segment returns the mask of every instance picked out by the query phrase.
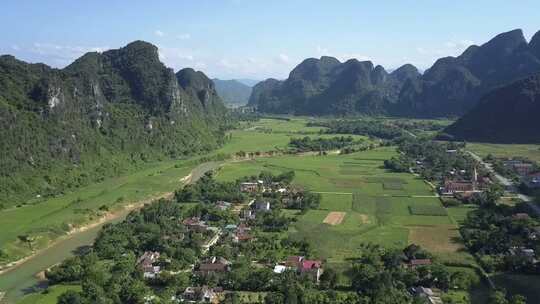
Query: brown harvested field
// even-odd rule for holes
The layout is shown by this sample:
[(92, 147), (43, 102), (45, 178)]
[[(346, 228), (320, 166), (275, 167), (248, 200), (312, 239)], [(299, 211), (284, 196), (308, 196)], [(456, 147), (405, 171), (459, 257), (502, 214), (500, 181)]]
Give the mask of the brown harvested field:
[(366, 214), (358, 214), (362, 224), (369, 224), (372, 222), (369, 219), (368, 215)]
[(343, 220), (346, 214), (345, 212), (330, 212), (325, 218), (322, 222), (328, 224), (332, 225), (336, 225), (340, 224)]
[(451, 225), (439, 225), (437, 226), (419, 226), (409, 227), (409, 243), (419, 245), (429, 251), (436, 253), (455, 253), (464, 247), (460, 241), (461, 239), (457, 226)]

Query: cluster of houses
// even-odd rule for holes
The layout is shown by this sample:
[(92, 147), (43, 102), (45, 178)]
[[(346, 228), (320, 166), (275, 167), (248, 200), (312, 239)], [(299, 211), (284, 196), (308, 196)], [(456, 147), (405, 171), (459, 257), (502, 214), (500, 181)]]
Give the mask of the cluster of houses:
[(246, 193), (265, 193), (272, 192), (285, 193), (289, 190), (278, 182), (266, 183), (262, 180), (256, 180), (258, 181), (244, 182), (240, 183), (240, 191)]
[[(240, 222), (236, 224), (228, 224), (221, 228), (211, 226), (205, 221), (198, 217), (185, 218), (181, 222), (188, 232), (194, 232), (204, 234), (206, 241), (201, 245), (202, 253), (206, 252), (221, 239), (234, 243), (250, 242), (254, 239), (252, 228), (248, 226), (249, 220), (255, 219), (258, 214), (270, 212), (272, 208), (270, 201), (263, 199), (252, 199), (240, 212)], [(318, 283), (323, 272), (322, 262), (318, 260), (311, 260), (301, 256), (290, 256), (282, 263), (275, 266), (274, 272), (281, 273), (287, 270), (294, 271), (300, 275), (306, 275)], [(253, 182), (245, 182), (240, 184), (240, 191), (251, 194), (270, 193), (279, 193), (284, 203), (299, 199), (299, 191), (293, 191), (279, 183), (265, 183), (261, 180)], [(204, 285), (187, 287), (181, 296), (173, 298), (176, 302), (199, 303), (218, 303), (223, 292), (222, 288), (215, 288)], [(193, 272), (199, 276), (203, 277), (222, 274), (231, 271), (231, 262), (222, 257), (212, 256), (200, 261), (197, 265), (192, 266)], [(160, 253), (156, 251), (147, 251), (142, 254), (137, 261), (137, 265), (146, 279), (154, 279), (163, 271), (159, 265)], [(224, 211), (233, 208), (231, 203), (224, 201), (216, 201), (215, 208)]]
[(160, 253), (156, 251), (147, 251), (137, 259), (137, 265), (143, 272), (144, 278), (155, 278), (161, 271), (161, 267), (156, 264), (160, 257)]
[(449, 173), (449, 177), (445, 179), (443, 185), (439, 189), (440, 194), (444, 196), (451, 196), (455, 197), (459, 199), (465, 199), (475, 194), (476, 193), (480, 193), (486, 190), (491, 183), (491, 179), (487, 176), (483, 176), (479, 177), (475, 167), (471, 179), (466, 179), (464, 176), (467, 174), (466, 170), (451, 170)]
[(516, 173), (522, 183), (528, 188), (533, 190), (540, 189), (540, 173), (537, 165), (531, 162), (523, 160), (511, 159), (502, 161), (503, 166), (508, 169)]
[(283, 263), (277, 264), (274, 268), (274, 273), (280, 274), (286, 271), (294, 271), (301, 275), (306, 275), (311, 278), (314, 282), (318, 283), (323, 272), (322, 261), (318, 260), (313, 260), (307, 259), (302, 256), (289, 256)]

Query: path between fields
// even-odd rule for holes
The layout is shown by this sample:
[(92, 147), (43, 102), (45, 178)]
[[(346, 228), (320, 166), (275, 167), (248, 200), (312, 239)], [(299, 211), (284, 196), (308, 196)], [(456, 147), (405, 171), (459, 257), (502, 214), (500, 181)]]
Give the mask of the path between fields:
[[(440, 196), (438, 195), (398, 195), (386, 194), (382, 194), (380, 195), (373, 195), (376, 196), (395, 197), (403, 197), (422, 198), (437, 198)], [(313, 193), (324, 194), (346, 195), (352, 195), (355, 193), (349, 192), (333, 192), (317, 191), (313, 191)]]

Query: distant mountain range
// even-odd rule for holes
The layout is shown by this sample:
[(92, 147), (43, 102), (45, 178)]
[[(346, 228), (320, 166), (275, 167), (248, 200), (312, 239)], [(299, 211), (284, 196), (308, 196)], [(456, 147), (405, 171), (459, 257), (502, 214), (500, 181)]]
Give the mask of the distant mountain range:
[(252, 91), (252, 87), (247, 85), (243, 83), (238, 80), (221, 80), (216, 78), (211, 80), (215, 83), (215, 86), (218, 94), (221, 98), (226, 104), (235, 105), (245, 105), (247, 104)]
[(244, 78), (241, 78), (237, 79), (233, 79), (248, 86), (252, 87), (254, 86), (262, 80), (250, 79)]
[(318, 115), (378, 114), (422, 117), (459, 116), (471, 109), (482, 95), (498, 87), (540, 71), (540, 32), (533, 37), (529, 44), (520, 29), (500, 34), (481, 46), (471, 46), (458, 57), (446, 57), (438, 60), (422, 76), (413, 65), (405, 65), (389, 73), (381, 66), (375, 66), (369, 61), (360, 62), (354, 59), (342, 63), (331, 57), (313, 58), (307, 59), (293, 69), (286, 80), (267, 79), (254, 87), (249, 101), (249, 105), (258, 107), (259, 111), (273, 113), (284, 113)]
[(114, 175), (140, 163), (165, 158), (177, 158), (215, 148), (223, 138), (221, 130), (226, 118), (226, 110), (211, 81), (201, 72), (186, 68), (176, 73), (159, 62), (157, 46), (141, 41), (136, 41), (122, 48), (99, 53), (95, 52), (86, 54), (61, 71), (42, 64), (29, 64), (8, 55), (0, 56), (0, 149), (0, 203), (26, 200), (29, 194), (53, 195), (74, 187)]
[[(511, 84), (493, 91), (484, 96), (476, 106), (470, 111), (453, 124), (445, 129), (444, 133), (452, 135), (452, 139), (471, 141), (499, 143), (540, 143), (539, 121), (540, 113), (540, 72), (539, 74), (519, 80)], [(441, 136), (447, 138), (447, 136)]]

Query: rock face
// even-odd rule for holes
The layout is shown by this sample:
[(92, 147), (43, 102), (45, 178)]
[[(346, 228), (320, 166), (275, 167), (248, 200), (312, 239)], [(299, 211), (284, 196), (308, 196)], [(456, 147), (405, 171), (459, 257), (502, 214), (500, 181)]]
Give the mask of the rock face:
[(219, 133), (225, 114), (225, 109), (211, 81), (202, 73), (186, 69), (176, 74), (159, 61), (157, 47), (142, 41), (135, 41), (122, 48), (101, 53), (87, 53), (62, 70), (54, 69), (42, 64), (29, 64), (18, 60), (11, 56), (0, 56), (0, 132), (2, 157), (0, 161), (0, 200), (7, 200), (16, 195), (34, 190), (42, 194), (58, 192), (90, 181), (117, 174), (124, 166), (164, 157), (175, 157), (207, 150), (217, 146), (221, 137)]
[(341, 64), (336, 58), (307, 59), (295, 68), (285, 81), (268, 80), (255, 86), (249, 103), (264, 112), (308, 114), (322, 115), (327, 114), (384, 114), (429, 117), (462, 115), (473, 107), (481, 96), (493, 89), (540, 71), (540, 31), (527, 43), (521, 30), (514, 30), (497, 36), (481, 46), (471, 46), (459, 57), (447, 57), (437, 60), (433, 66), (421, 76), (414, 66), (407, 64), (389, 74), (380, 66), (373, 67), (372, 62), (359, 62), (353, 59)]
[(352, 59), (342, 63), (332, 57), (322, 57), (318, 59), (312, 58), (305, 60), (290, 73), (289, 78), (284, 81), (269, 79), (258, 84), (254, 87), (249, 104), (258, 107), (260, 111), (278, 113), (311, 114), (349, 114), (356, 113), (383, 114), (388, 112), (392, 105), (397, 101), (401, 87), (408, 79), (416, 79), (420, 74), (412, 65), (406, 65), (391, 73), (387, 73), (382, 66), (375, 66), (369, 61), (362, 62)]
[(535, 42), (527, 43), (520, 29), (500, 34), (488, 42), (480, 46), (471, 46), (461, 55), (457, 57), (448, 57), (440, 59), (416, 82), (408, 83), (401, 93), (400, 104), (402, 112), (412, 115), (421, 116), (437, 116), (462, 115), (474, 106), (482, 95), (499, 86), (507, 84), (518, 79), (540, 71), (540, 58), (535, 53)]
[(476, 106), (469, 112), (453, 124), (447, 128), (444, 132), (451, 135), (454, 139), (470, 141), (474, 141), (498, 143), (540, 143), (540, 132), (538, 132), (538, 117), (540, 117), (540, 73), (515, 82), (511, 84), (493, 91), (484, 96)]
[(236, 80), (227, 80), (213, 79), (216, 89), (223, 102), (227, 104), (240, 105), (245, 105), (247, 104), (253, 88)]

